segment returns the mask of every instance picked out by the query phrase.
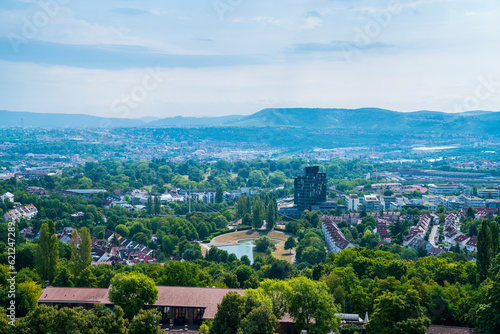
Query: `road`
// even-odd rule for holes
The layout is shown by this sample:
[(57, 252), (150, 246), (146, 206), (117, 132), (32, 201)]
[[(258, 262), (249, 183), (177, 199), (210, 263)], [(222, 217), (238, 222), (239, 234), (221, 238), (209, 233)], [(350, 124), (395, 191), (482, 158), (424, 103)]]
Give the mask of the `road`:
[(431, 232), (429, 236), (429, 242), (435, 247), (436, 247), (435, 242), (435, 238), (436, 234), (438, 231), (440, 225), (433, 225)]

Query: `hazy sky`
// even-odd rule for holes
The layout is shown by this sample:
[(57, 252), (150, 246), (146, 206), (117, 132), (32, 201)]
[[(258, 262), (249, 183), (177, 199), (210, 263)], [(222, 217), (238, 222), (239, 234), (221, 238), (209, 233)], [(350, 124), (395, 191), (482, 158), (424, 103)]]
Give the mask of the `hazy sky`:
[(249, 114), (267, 107), (321, 107), (344, 108), (377, 107), (401, 111), (430, 110), (453, 112), (478, 109), (500, 111), (500, 0), (417, 0), (395, 1), (359, 0), (142, 0), (85, 0), (0, 0), (0, 109), (18, 111), (80, 113), (112, 117), (173, 116), (215, 116), (231, 114)]

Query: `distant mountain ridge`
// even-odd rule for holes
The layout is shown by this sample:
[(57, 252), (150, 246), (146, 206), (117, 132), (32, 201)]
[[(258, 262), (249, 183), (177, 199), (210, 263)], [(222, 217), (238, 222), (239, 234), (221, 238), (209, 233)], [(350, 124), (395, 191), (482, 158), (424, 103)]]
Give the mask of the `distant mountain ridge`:
[(500, 134), (500, 112), (484, 111), (472, 111), (461, 113), (448, 113), (432, 111), (400, 112), (376, 108), (344, 109), (296, 108), (276, 108), (272, 109), (265, 109), (235, 122), (226, 123), (225, 126), (250, 127), (294, 127), (318, 129), (338, 129), (358, 131), (385, 132), (405, 132), (409, 133), (433, 131), (447, 133), (453, 132), (476, 133)]
[(487, 134), (500, 135), (500, 112), (484, 111), (472, 111), (460, 113), (447, 113), (425, 110), (406, 113), (376, 108), (344, 109), (308, 108), (268, 108), (247, 116), (235, 115), (216, 117), (187, 117), (179, 116), (160, 119), (152, 117), (144, 117), (140, 119), (108, 118), (77, 114), (60, 114), (0, 111), (0, 127), (21, 126), (23, 122), (25, 127), (66, 128), (103, 128), (126, 127), (164, 127), (168, 128), (213, 127), (270, 127), (291, 128), (336, 129), (358, 131), (368, 131), (372, 133), (413, 133), (434, 131), (435, 132), (450, 133)]

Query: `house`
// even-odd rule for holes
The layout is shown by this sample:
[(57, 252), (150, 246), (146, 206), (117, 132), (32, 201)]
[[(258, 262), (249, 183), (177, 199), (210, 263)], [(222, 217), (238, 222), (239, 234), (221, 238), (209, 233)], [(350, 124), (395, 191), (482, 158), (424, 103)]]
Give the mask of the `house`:
[(436, 256), (440, 255), (443, 251), (443, 249), (436, 247), (432, 247), (427, 253), (428, 256)]
[(422, 238), (418, 237), (412, 239), (411, 240), (408, 244), (407, 247), (415, 249), (423, 248), (428, 252), (433, 248), (432, 244)]
[(4, 216), (4, 218), (8, 221), (16, 221), (22, 218), (24, 218), (28, 220), (30, 220), (37, 215), (38, 211), (36, 207), (34, 205), (30, 204), (31, 205), (24, 206), (17, 209), (14, 209), (7, 212)]
[(73, 214), (69, 215), (73, 218), (80, 219), (84, 218), (85, 214), (83, 212), (79, 211), (80, 212), (77, 212)]
[(470, 238), (462, 234), (460, 235), (459, 235), (454, 239), (453, 240), (452, 245), (454, 246), (458, 244), (460, 248), (465, 248), (466, 246), (466, 244), (469, 239)]
[(14, 203), (14, 194), (10, 193), (11, 192), (7, 192), (1, 196), (0, 197), (0, 201), (3, 201), (4, 203), (9, 202)]
[(335, 253), (339, 253), (343, 249), (355, 247), (356, 246), (346, 239), (342, 232), (329, 216), (322, 216), (322, 229), (326, 244), (329, 250)]
[(37, 195), (38, 197), (43, 196), (49, 196), (49, 192), (45, 189), (40, 187), (28, 187), (26, 191), (27, 192), (31, 194)]
[(391, 223), (389, 221), (382, 219), (378, 219), (377, 222), (377, 233), (379, 236), (380, 240), (386, 241), (390, 243), (391, 241), (391, 237), (389, 231), (389, 227)]
[(470, 237), (468, 241), (467, 241), (465, 246), (468, 251), (471, 252), (477, 252), (477, 236), (473, 236), (471, 237)]

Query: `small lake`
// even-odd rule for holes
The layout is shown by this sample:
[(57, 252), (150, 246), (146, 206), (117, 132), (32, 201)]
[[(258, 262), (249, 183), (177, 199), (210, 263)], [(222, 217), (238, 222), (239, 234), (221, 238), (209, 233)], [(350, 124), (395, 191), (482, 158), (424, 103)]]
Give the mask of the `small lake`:
[(228, 252), (236, 255), (239, 260), (243, 255), (247, 255), (250, 260), (252, 264), (254, 260), (253, 254), (253, 250), (255, 247), (253, 240), (242, 240), (241, 242), (240, 240), (238, 245), (223, 246), (217, 247), (220, 249), (224, 250)]

